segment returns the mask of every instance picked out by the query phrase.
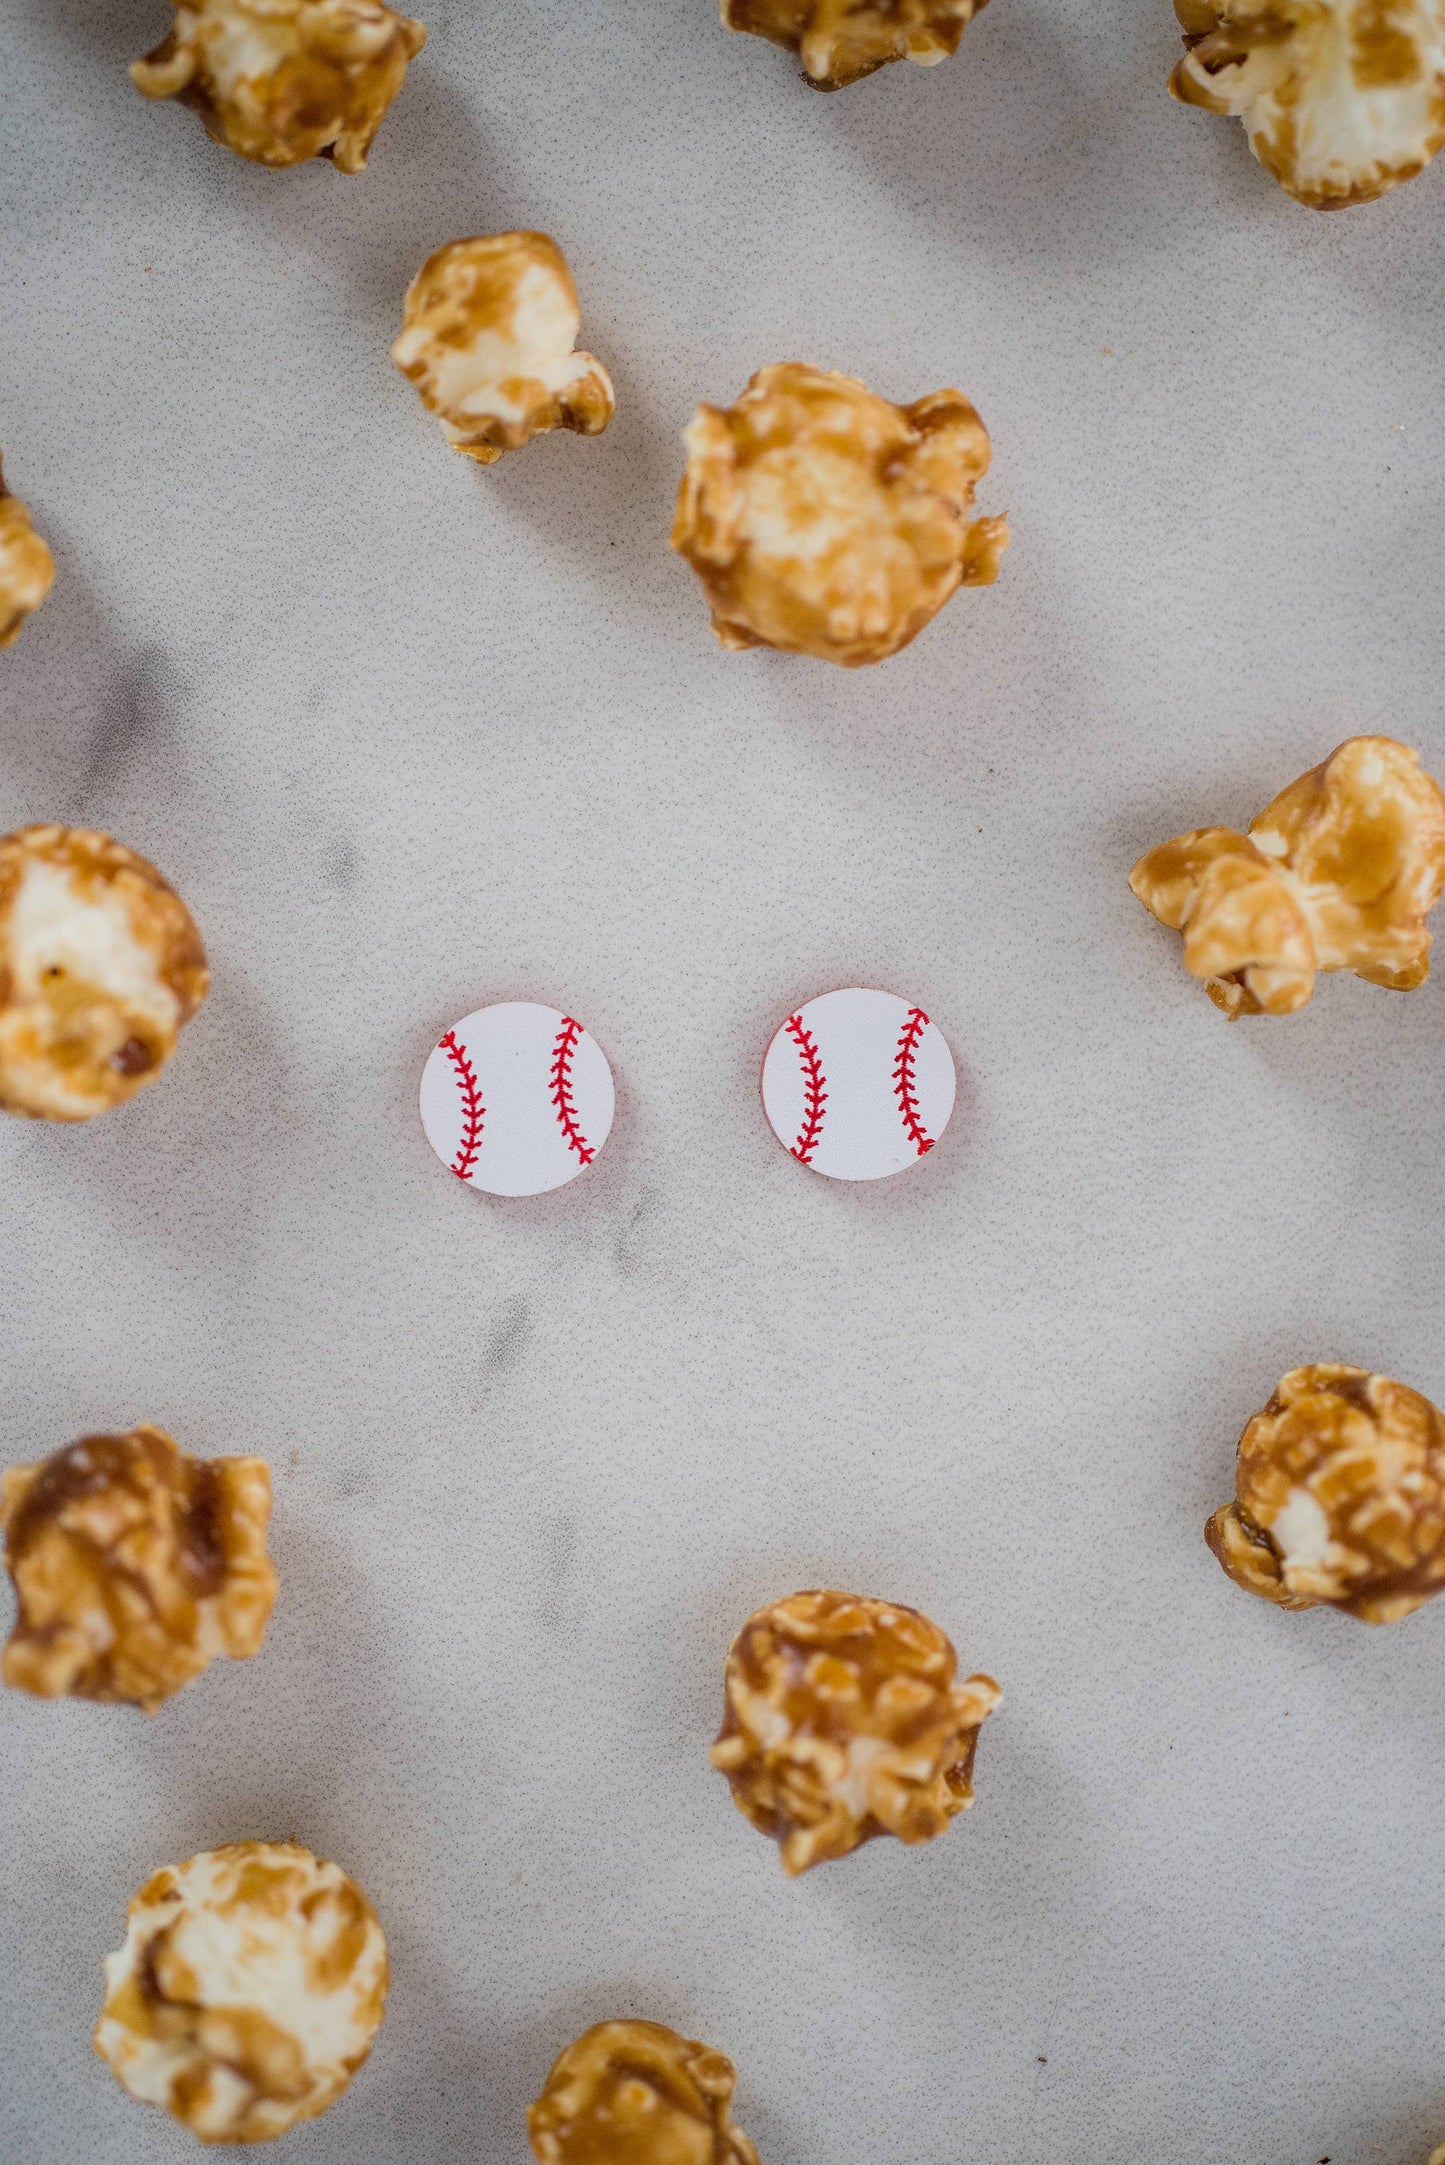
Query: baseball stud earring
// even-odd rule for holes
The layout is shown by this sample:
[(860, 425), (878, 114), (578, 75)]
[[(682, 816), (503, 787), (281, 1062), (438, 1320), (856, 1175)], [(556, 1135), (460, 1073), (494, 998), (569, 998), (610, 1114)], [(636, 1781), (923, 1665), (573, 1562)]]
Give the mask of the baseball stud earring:
[(420, 1115), (426, 1136), (436, 1154), (458, 1178), (494, 1196), (539, 1195), (566, 1184), (593, 1162), (607, 1140), (614, 1116), (615, 1094), (611, 1068), (597, 1043), (576, 1019), (550, 1006), (529, 1002), (500, 1002), (463, 1017), (443, 1035), (425, 1063), (420, 1086)]
[(871, 1180), (897, 1173), (930, 1153), (949, 1122), (955, 1101), (956, 1075), (950, 1047), (922, 1008), (892, 993), (876, 989), (848, 988), (828, 992), (805, 1003), (782, 1024), (767, 1049), (762, 1072), (762, 1097), (768, 1120), (779, 1140), (799, 1162), (824, 1175), (842, 1180)]

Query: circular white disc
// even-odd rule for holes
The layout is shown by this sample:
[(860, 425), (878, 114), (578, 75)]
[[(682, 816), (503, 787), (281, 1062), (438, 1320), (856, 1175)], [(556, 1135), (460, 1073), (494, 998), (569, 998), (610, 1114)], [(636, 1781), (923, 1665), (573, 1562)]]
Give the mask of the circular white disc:
[(458, 1177), (487, 1192), (505, 1196), (541, 1194), (565, 1184), (589, 1165), (608, 1139), (616, 1099), (612, 1074), (602, 1050), (579, 1022), (552, 1007), (530, 1002), (501, 1002), (469, 1014), (445, 1033), (427, 1060), (420, 1086), (420, 1119), (433, 1150)]
[(945, 1039), (923, 1010), (888, 992), (850, 987), (818, 996), (787, 1019), (769, 1045), (762, 1071), (762, 1095), (768, 1119), (779, 1140), (802, 1163), (834, 1179), (863, 1180), (885, 1177), (912, 1165), (934, 1147), (952, 1115), (956, 1085), (954, 1062)]

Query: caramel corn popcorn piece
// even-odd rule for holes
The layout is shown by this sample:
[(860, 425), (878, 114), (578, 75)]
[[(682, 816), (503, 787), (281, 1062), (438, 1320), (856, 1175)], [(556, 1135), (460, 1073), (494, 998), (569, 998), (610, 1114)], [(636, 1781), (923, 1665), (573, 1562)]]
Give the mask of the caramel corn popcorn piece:
[(200, 1007), (210, 981), (199, 933), (185, 905), (152, 864), (102, 832), (36, 824), (0, 838), (0, 1110), (59, 1121), (81, 1121), (119, 1105), (154, 1080), (174, 1052), (179, 1032)]
[(0, 470), (0, 650), (13, 644), (29, 615), (47, 598), (55, 575), (54, 560), (46, 543), (33, 529), (28, 507), (8, 490)]
[(125, 1434), (88, 1436), (34, 1464), (14, 1466), (0, 1473), (0, 1528), (19, 1607), (14, 1631), (0, 1658), (3, 1682), (43, 1697), (72, 1696), (155, 1709), (222, 1654), (242, 1660), (258, 1652), (272, 1607), (277, 1578), (265, 1548), (271, 1498), (269, 1470), (263, 1460), (239, 1457), (202, 1460), (183, 1455), (164, 1431), (145, 1425)]
[(601, 434), (613, 416), (615, 401), (609, 374), (592, 355), (575, 350), (581, 322), (578, 297), (567, 263), (553, 239), (538, 232), (512, 232), (457, 241), (433, 253), (419, 272), (406, 295), (403, 330), (391, 349), (396, 365), (412, 382), (454, 448), (487, 465), (541, 433), (560, 428), (584, 435)]
[(244, 1841), (204, 1853), (156, 1873), (129, 1903), (127, 1939), (105, 1962), (106, 2000), (94, 2034), (95, 2049), (132, 2097), (170, 2112), (205, 2143), (246, 2143), (270, 2140), (323, 2112), (340, 2097), (367, 2056), (382, 2020), (388, 1983), (387, 1949), (378, 1920), (361, 1890), (339, 1867), (292, 1843)]
[(541, 2095), (528, 2110), (529, 2137), (540, 2165), (759, 2165), (757, 2149), (730, 2119), (736, 2071), (727, 2057), (654, 2022), (618, 2019), (594, 2025), (558, 2056)]
[(1213, 1514), (1205, 1530), (1209, 1545), (1228, 1575), (1247, 1590), (1290, 1610), (1328, 1603), (1370, 1624), (1398, 1621), (1445, 1586), (1445, 1420), (1432, 1401), (1395, 1380), (1357, 1367), (1324, 1364), (1299, 1368), (1284, 1376), (1266, 1407), (1247, 1424), (1238, 1446), (1235, 1501)]
[(177, 98), (197, 112), (210, 137), (248, 159), (279, 169), (324, 155), (347, 175), (362, 172), (381, 121), (427, 37), (423, 25), (376, 0), (175, 0), (175, 22), (161, 45), (130, 69), (137, 90), (151, 99)]
[(1289, 786), (1250, 825), (1247, 836), (1221, 827), (1192, 831), (1147, 853), (1132, 869), (1130, 888), (1157, 919), (1184, 935), (1184, 962), (1227, 1016), (1292, 1013), (1311, 999), (1316, 973), (1349, 970), (1384, 989), (1414, 990), (1428, 978), (1431, 938), (1424, 921), (1445, 887), (1445, 795), (1407, 747), (1385, 737), (1358, 737), (1345, 742), (1324, 762)]
[(1005, 518), (969, 519), (975, 484), (989, 469), (989, 435), (972, 406), (958, 391), (940, 390), (908, 407), (893, 406), (853, 377), (786, 362), (760, 370), (731, 409), (701, 406), (684, 439), (689, 454), (670, 543), (692, 565), (712, 605), (714, 634), (730, 650), (762, 645), (855, 667), (884, 660), (914, 638), (960, 586), (992, 583), (1009, 536)]
[(1242, 119), (1256, 158), (1292, 196), (1308, 207), (1326, 211), (1370, 201), (1421, 172), (1445, 142), (1445, 9), (1438, 0), (1175, 0), (1187, 50), (1170, 77), (1170, 90), (1182, 102)]
[(835, 1591), (795, 1593), (750, 1617), (729, 1651), (725, 1675), (725, 1716), (710, 1759), (729, 1781), (737, 1807), (763, 1832), (779, 1842), (784, 1870), (793, 1876), (885, 1833), (913, 1845), (933, 1839), (973, 1800), (972, 1770), (979, 1728), (1003, 1696), (993, 1679), (977, 1673), (958, 1684), (956, 1651), (938, 1626), (912, 1608)]
[(724, 27), (758, 35), (799, 55), (807, 81), (822, 91), (848, 86), (889, 63), (905, 59), (931, 66), (954, 54), (966, 28), (987, 0), (720, 0)]

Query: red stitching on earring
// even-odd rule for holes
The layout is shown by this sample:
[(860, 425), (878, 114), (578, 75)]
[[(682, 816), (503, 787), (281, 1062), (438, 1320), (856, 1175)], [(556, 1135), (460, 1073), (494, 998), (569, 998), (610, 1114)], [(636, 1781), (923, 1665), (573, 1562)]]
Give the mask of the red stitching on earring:
[(802, 1021), (801, 1013), (794, 1013), (784, 1027), (797, 1046), (802, 1067), (805, 1093), (804, 1118), (797, 1140), (791, 1147), (792, 1154), (802, 1163), (809, 1164), (816, 1149), (824, 1123), (827, 1095), (824, 1072), (814, 1039)]
[(920, 1008), (911, 1008), (898, 1042), (898, 1050), (893, 1069), (894, 1093), (899, 1101), (899, 1113), (903, 1124), (920, 1157), (935, 1145), (922, 1123), (916, 1088), (915, 1062), (922, 1031), (928, 1026), (929, 1018)]
[(461, 1179), (469, 1180), (480, 1149), (485, 1110), (475, 1072), (467, 1052), (453, 1031), (448, 1031), (439, 1042), (439, 1048), (445, 1051), (455, 1071), (463, 1104), (462, 1134), (459, 1149), (450, 1169)]
[(551, 1074), (551, 1097), (564, 1138), (584, 1166), (591, 1163), (595, 1155), (581, 1128), (571, 1090), (571, 1068), (576, 1046), (583, 1032), (583, 1026), (570, 1017), (565, 1017), (555, 1043)]

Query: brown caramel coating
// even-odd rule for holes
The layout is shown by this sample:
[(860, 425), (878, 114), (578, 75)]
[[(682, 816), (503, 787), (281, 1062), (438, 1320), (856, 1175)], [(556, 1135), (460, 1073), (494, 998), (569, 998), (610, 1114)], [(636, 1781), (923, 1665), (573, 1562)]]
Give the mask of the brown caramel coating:
[(1347, 1365), (1313, 1365), (1286, 1374), (1264, 1410), (1247, 1423), (1238, 1447), (1235, 1501), (1210, 1517), (1205, 1538), (1226, 1572), (1246, 1590), (1291, 1610), (1329, 1603), (1368, 1623), (1392, 1622), (1412, 1612), (1445, 1586), (1445, 1418), (1429, 1399), (1390, 1378)]
[(1315, 210), (1334, 210), (1373, 200), (1422, 171), (1445, 142), (1445, 19), (1437, 0), (1175, 0), (1186, 51), (1170, 77), (1169, 89), (1181, 102), (1242, 119), (1258, 161), (1297, 200)]
[(560, 428), (584, 435), (600, 434), (612, 419), (615, 398), (608, 373), (591, 354), (575, 350), (581, 319), (576, 289), (563, 254), (551, 237), (530, 230), (460, 240), (434, 252), (414, 279), (405, 300), (403, 331), (391, 349), (396, 366), (413, 382), (426, 406), (437, 416), (452, 447), (485, 465), (524, 445), (536, 434)]
[(323, 2112), (341, 2095), (368, 2054), (383, 2017), (389, 1974), (384, 1936), (370, 1903), (345, 1871), (296, 1844), (247, 1841), (225, 1846), (156, 1873), (129, 1903), (126, 1943), (106, 1960), (106, 1997), (93, 2039), (96, 2050), (132, 2097), (168, 2111), (207, 2144), (269, 2141)]
[(853, 377), (786, 362), (760, 370), (731, 409), (702, 406), (684, 435), (689, 461), (681, 484), (671, 545), (690, 562), (712, 604), (715, 636), (729, 650), (764, 645), (855, 667), (884, 660), (913, 639), (960, 586), (992, 583), (1008, 540), (1005, 518), (969, 519), (975, 484), (991, 463), (989, 436), (973, 407), (958, 391), (940, 390), (908, 407), (893, 406)]
[(6, 486), (0, 469), (0, 650), (13, 644), (28, 616), (45, 600), (53, 582), (56, 568), (49, 548), (32, 527), (29, 510)]
[(954, 54), (966, 28), (987, 0), (720, 0), (724, 27), (758, 35), (799, 55), (807, 81), (820, 90), (834, 90), (852, 84), (892, 62), (906, 59), (929, 66)]
[(0, 1472), (0, 1528), (18, 1605), (17, 1623), (0, 1659), (3, 1682), (46, 1698), (66, 1696), (132, 1704), (151, 1712), (222, 1654), (242, 1660), (258, 1652), (274, 1600), (277, 1578), (265, 1548), (271, 1498), (269, 1469), (259, 1458), (189, 1458), (160, 1430), (145, 1425), (125, 1434), (88, 1436), (36, 1463)]
[(528, 2109), (528, 2128), (532, 2147), (541, 2165), (760, 2165), (754, 2145), (730, 2120), (736, 2072), (728, 2057), (650, 2021), (614, 2020), (594, 2025), (558, 2056), (540, 2097)]
[(979, 1727), (1002, 1699), (996, 1682), (978, 1673), (956, 1684), (957, 1658), (949, 1639), (930, 1620), (911, 1608), (836, 1591), (810, 1591), (790, 1596), (751, 1616), (734, 1642), (726, 1664), (724, 1722), (710, 1759), (729, 1781), (736, 1806), (763, 1832), (779, 1842), (783, 1867), (791, 1877), (884, 1833), (914, 1845), (934, 1838), (973, 1800), (972, 1771)]
[(175, 1049), (179, 1031), (200, 1007), (210, 982), (199, 932), (183, 902), (152, 863), (104, 833), (38, 824), (0, 837), (0, 1110), (59, 1121), (81, 1121), (119, 1105), (155, 1079)]
[(427, 37), (423, 25), (376, 0), (175, 0), (175, 24), (160, 46), (130, 68), (136, 88), (150, 99), (177, 98), (198, 114), (210, 137), (250, 160), (280, 169), (323, 155), (347, 175), (362, 172), (379, 125)]
[(1159, 921), (1184, 933), (1184, 963), (1226, 1015), (1290, 1014), (1311, 999), (1316, 973), (1348, 970), (1385, 989), (1414, 990), (1428, 978), (1431, 938), (1424, 920), (1445, 886), (1445, 796), (1409, 748), (1386, 737), (1357, 737), (1342, 744), (1326, 761), (1294, 782), (1251, 822), (1247, 836), (1220, 827), (1189, 832), (1145, 854), (1130, 874), (1131, 890)]

